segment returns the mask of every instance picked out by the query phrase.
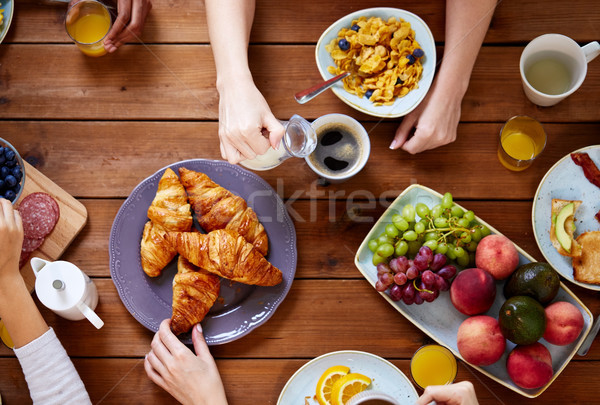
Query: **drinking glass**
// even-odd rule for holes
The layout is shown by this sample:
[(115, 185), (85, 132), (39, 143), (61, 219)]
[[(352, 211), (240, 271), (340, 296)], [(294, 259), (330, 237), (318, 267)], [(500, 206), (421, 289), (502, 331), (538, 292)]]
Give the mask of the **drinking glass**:
[(536, 120), (527, 116), (515, 116), (508, 120), (501, 129), (498, 150), (498, 157), (500, 161), (507, 169), (515, 171), (521, 171), (529, 167), (544, 149), (547, 137), (542, 125)]
[(457, 361), (453, 354), (446, 348), (439, 345), (432, 344), (423, 346), (416, 351), (412, 357), (410, 365), (410, 370), (411, 376), (416, 385), (423, 389), (430, 385), (444, 385), (453, 383), (457, 374)]
[(69, 7), (66, 15), (65, 22), (66, 31), (83, 53), (89, 56), (96, 57), (102, 56), (106, 54), (103, 42), (112, 25), (110, 13), (107, 6), (96, 0), (81, 0)]

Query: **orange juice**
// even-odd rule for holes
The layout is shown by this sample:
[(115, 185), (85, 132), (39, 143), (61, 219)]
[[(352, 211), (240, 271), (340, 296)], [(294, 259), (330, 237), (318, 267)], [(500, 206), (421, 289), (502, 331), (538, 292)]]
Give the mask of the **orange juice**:
[(535, 158), (541, 153), (545, 146), (546, 140), (546, 135), (540, 123), (532, 118), (524, 116), (510, 118), (501, 130), (500, 139), (500, 143), (498, 149), (498, 157), (501, 163), (507, 168), (514, 171), (519, 171), (529, 167)]
[(455, 380), (457, 372), (457, 363), (455, 358), (451, 352), (443, 346), (435, 345), (426, 345), (417, 350), (413, 356), (410, 365), (411, 376), (416, 384), (423, 389), (430, 385), (444, 385), (452, 383)]
[(89, 56), (101, 56), (106, 53), (102, 41), (110, 29), (111, 25), (111, 18), (106, 6), (94, 0), (82, 0), (71, 7), (67, 13), (66, 21), (65, 25), (68, 33), (78, 46), (82, 52)]

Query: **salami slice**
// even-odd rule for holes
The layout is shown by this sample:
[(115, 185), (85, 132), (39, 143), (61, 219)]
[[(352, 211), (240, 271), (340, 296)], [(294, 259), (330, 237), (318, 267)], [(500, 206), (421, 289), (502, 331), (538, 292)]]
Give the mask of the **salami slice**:
[(35, 193), (29, 195), (23, 199), (18, 208), (22, 216), (24, 233), (25, 237), (31, 239), (39, 239), (43, 238), (51, 232), (58, 221), (59, 217), (57, 213), (58, 205), (47, 198), (45, 193)]
[(40, 247), (43, 243), (44, 242), (44, 238), (34, 239), (32, 239), (25, 237), (23, 241), (22, 250), (22, 252), (25, 252), (30, 253), (34, 251)]

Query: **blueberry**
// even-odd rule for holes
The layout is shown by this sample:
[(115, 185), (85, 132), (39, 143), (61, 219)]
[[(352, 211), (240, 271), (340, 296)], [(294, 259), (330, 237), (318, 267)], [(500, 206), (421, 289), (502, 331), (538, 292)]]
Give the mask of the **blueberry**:
[(20, 189), (21, 191), (21, 186), (22, 185), (19, 184), (15, 185), (12, 189), (15, 193), (15, 194), (19, 193)]
[(0, 165), (5, 163), (6, 159), (4, 155), (4, 153), (0, 152)]
[(416, 61), (415, 57), (411, 54), (407, 55), (406, 57), (408, 60), (408, 65), (413, 65)]
[(339, 40), (338, 44), (340, 49), (345, 51), (349, 49), (350, 47), (350, 43), (344, 38), (343, 38)]
[(375, 90), (367, 90), (365, 94), (365, 97), (369, 99), (370, 99), (374, 91)]
[(5, 166), (10, 168), (15, 166), (17, 163), (16, 159), (12, 159), (14, 160), (6, 160), (6, 162), (4, 164)]
[(5, 184), (4, 180), (1, 180), (0, 178), (0, 191), (4, 189), (5, 188)]
[(18, 182), (16, 178), (11, 174), (8, 174), (4, 180), (7, 185), (11, 188), (15, 186)]
[(424, 51), (422, 49), (418, 48), (416, 48), (413, 52), (413, 56), (416, 58), (420, 58), (420, 57), (424, 56)]
[(7, 161), (10, 161), (15, 159), (16, 155), (14, 151), (9, 149), (5, 149), (4, 155)]
[(15, 166), (14, 168), (13, 166), (11, 173), (17, 180), (18, 181), (20, 181), (22, 177), (22, 172), (20, 166)]
[(404, 83), (404, 81), (399, 78), (397, 78), (395, 85), (400, 85)]
[(0, 169), (0, 177), (1, 179), (5, 179), (10, 173), (10, 168), (6, 166), (2, 166)]
[(358, 32), (360, 28), (357, 24), (354, 24), (351, 28), (351, 30)]
[(16, 196), (15, 192), (11, 190), (6, 190), (4, 194), (4, 198), (5, 198), (12, 202), (14, 200)]

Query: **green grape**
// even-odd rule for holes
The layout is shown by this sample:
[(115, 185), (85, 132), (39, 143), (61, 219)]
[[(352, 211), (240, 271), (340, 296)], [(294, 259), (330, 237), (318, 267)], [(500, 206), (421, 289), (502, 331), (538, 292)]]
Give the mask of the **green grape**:
[(386, 235), (388, 234), (382, 233), (377, 239), (378, 244), (380, 245), (386, 243), (393, 243), (393, 240)]
[(421, 246), (421, 243), (417, 241), (411, 241), (409, 242), (408, 243), (408, 254), (412, 256), (416, 255), (418, 252)]
[(436, 228), (444, 228), (448, 226), (448, 221), (446, 218), (442, 217), (439, 217), (434, 219), (434, 224)]
[(475, 217), (475, 215), (473, 211), (471, 210), (469, 210), (464, 213), (463, 218), (465, 218), (469, 220), (469, 221), (473, 221)]
[(416, 241), (418, 236), (416, 232), (413, 230), (408, 230), (410, 231), (406, 231), (403, 235), (403, 238), (407, 241)]
[(368, 246), (371, 251), (374, 252), (378, 249), (377, 248), (379, 245), (376, 239), (373, 239), (368, 242)]
[(372, 261), (373, 265), (377, 266), (378, 264), (386, 262), (386, 258), (383, 257), (376, 253), (374, 253)]
[(477, 242), (479, 242), (482, 238), (483, 237), (480, 228), (476, 227), (475, 227), (471, 229), (471, 237), (472, 241)]
[[(456, 246), (452, 249), (454, 253), (454, 254), (456, 257), (457, 258), (467, 255), (465, 250), (461, 247), (460, 246)], [(379, 254), (379, 250), (378, 248), (378, 252)], [(381, 246), (380, 247), (381, 249)]]
[(459, 206), (455, 205), (454, 204), (451, 208), (451, 215), (460, 218), (462, 218), (464, 214), (464, 211)]
[(391, 256), (394, 252), (394, 248), (393, 244), (385, 243), (380, 245), (377, 249), (376, 254), (382, 257), (387, 258)]
[(438, 241), (437, 240), (440, 236), (441, 235), (437, 232), (427, 232), (424, 237), (425, 241), (434, 240)]
[(425, 225), (421, 222), (419, 222), (414, 225), (414, 232), (416, 232), (418, 234), (422, 234), (425, 230)]
[(470, 221), (469, 221), (463, 217), (463, 218), (458, 219), (456, 223), (459, 227), (466, 228), (468, 228), (470, 224)]
[(389, 238), (394, 238), (399, 236), (399, 231), (396, 227), (396, 226), (392, 224), (388, 224), (385, 228), (385, 232)]
[(402, 240), (396, 244), (395, 251), (395, 255), (398, 256), (405, 256), (408, 251), (408, 244), (406, 241)]
[(475, 252), (478, 244), (474, 241), (470, 241), (466, 246), (466, 250), (470, 252)]
[(416, 210), (417, 215), (421, 218), (424, 218), (428, 216), (430, 211), (428, 206), (426, 204), (422, 203), (418, 203), (415, 208)]
[(447, 255), (448, 259), (452, 260), (456, 259), (456, 256), (453, 248), (448, 248), (447, 252), (446, 253), (446, 257)]
[(470, 243), (472, 238), (471, 237), (470, 233), (466, 232), (462, 232), (460, 236), (460, 240), (465, 244), (466, 244)]
[(491, 234), (491, 230), (487, 227), (483, 225), (481, 225), (481, 232), (483, 237), (487, 236)]
[(392, 218), (393, 225), (399, 230), (403, 232), (407, 230), (409, 228), (409, 224), (408, 223), (402, 216), (398, 214), (399, 215), (394, 215)]
[(461, 256), (457, 256), (456, 261), (459, 266), (466, 267), (469, 265), (470, 260), (469, 255), (465, 254)]
[(441, 205), (440, 204), (436, 204), (431, 210), (431, 215), (433, 218), (437, 218), (441, 216), (443, 212), (443, 209)]
[(443, 242), (439, 242), (437, 247), (436, 249), (436, 253), (445, 254), (446, 254), (448, 250), (448, 246), (447, 243)]
[(415, 219), (415, 209), (412, 204), (408, 204), (403, 207), (402, 212), (402, 216), (405, 220), (409, 222), (413, 222)]
[(438, 242), (435, 240), (428, 240), (423, 243), (423, 246), (425, 246), (429, 247), (432, 251), (436, 251), (436, 250), (438, 246)]
[(443, 197), (441, 203), (442, 208), (447, 209), (451, 208), (453, 204), (453, 198), (451, 193), (447, 192), (446, 192)]

